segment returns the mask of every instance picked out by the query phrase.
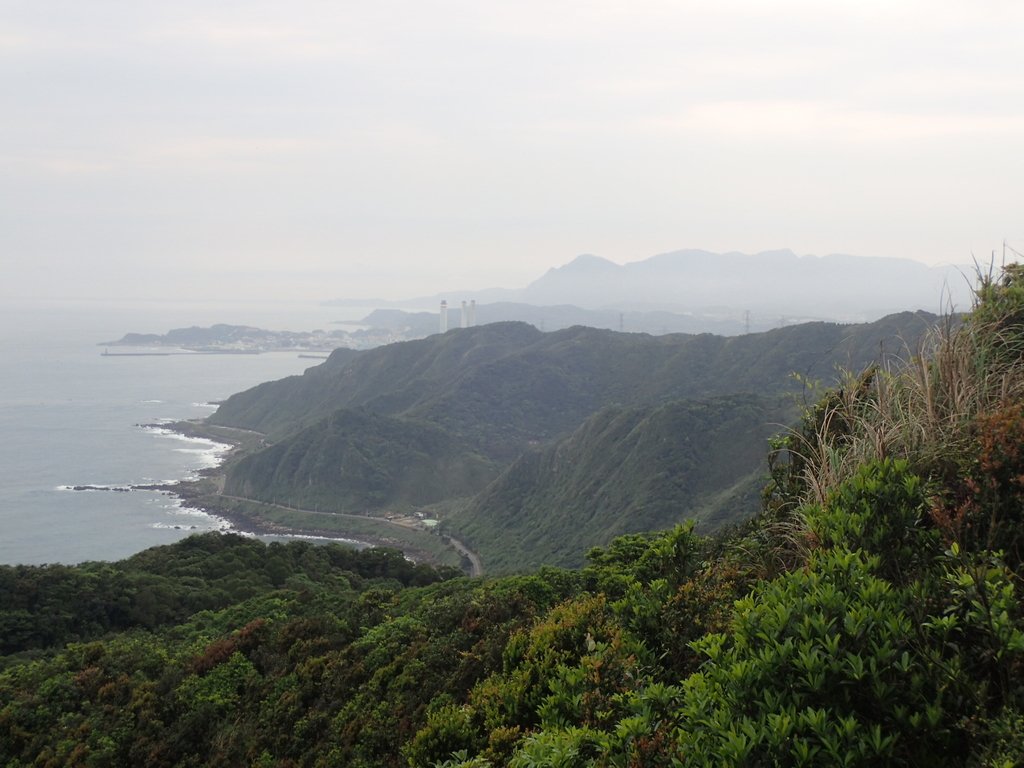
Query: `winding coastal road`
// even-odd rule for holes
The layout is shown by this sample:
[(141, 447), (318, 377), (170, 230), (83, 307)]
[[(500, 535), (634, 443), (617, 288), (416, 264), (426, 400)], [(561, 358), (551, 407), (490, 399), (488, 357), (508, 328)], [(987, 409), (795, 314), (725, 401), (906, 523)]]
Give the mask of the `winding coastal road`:
[[(351, 518), (365, 521), (369, 519), (401, 528), (410, 528), (401, 523), (381, 517), (337, 512), (329, 512), (306, 509), (278, 503), (270, 503), (259, 500), (219, 493), (222, 498), (245, 502), (262, 504), (280, 509), (318, 516)], [(462, 542), (450, 536), (445, 536), (446, 540), (459, 555), (465, 557), (470, 563), (470, 576), (477, 577), (482, 576), (484, 572), (482, 561), (479, 555)]]
[[(257, 439), (261, 445), (266, 445), (266, 437), (263, 433), (239, 427), (216, 426), (190, 421), (185, 421), (170, 425), (151, 425), (172, 429), (181, 434), (200, 437), (227, 442), (232, 445), (232, 451), (238, 450), (241, 445), (247, 441), (240, 436), (245, 436), (250, 441)], [(477, 577), (484, 575), (484, 569), (480, 556), (462, 541), (446, 535), (444, 540), (461, 556), (470, 562), (470, 576)], [(339, 517), (363, 520), (371, 519), (405, 529), (410, 527), (386, 518), (336, 512), (325, 512), (300, 508), (282, 504), (269, 504), (276, 508), (313, 515)], [(207, 480), (213, 482), (216, 496), (241, 502), (268, 504), (262, 501), (230, 495), (224, 493), (226, 478), (222, 470), (207, 473)]]
[(468, 559), (471, 565), (470, 575), (475, 577), (483, 575), (484, 571), (481, 559), (478, 554), (471, 550), (462, 542), (448, 535), (448, 541), (457, 552)]

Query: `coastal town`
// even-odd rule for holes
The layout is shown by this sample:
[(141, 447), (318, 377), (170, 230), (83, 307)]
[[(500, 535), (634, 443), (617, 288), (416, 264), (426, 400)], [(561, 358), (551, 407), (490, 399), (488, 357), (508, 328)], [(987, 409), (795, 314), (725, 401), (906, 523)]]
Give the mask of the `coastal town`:
[(326, 358), (336, 348), (367, 349), (405, 339), (401, 329), (374, 328), (360, 328), (353, 330), (272, 331), (250, 326), (217, 324), (209, 327), (193, 327), (175, 329), (163, 334), (127, 333), (120, 339), (98, 343), (104, 348), (104, 356), (192, 354), (257, 354), (271, 352), (294, 351), (314, 357)]

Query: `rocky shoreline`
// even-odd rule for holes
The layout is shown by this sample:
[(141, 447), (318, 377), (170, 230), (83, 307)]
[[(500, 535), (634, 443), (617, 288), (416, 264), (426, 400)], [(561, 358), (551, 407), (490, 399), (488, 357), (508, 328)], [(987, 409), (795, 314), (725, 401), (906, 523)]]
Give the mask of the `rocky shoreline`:
[[(197, 470), (197, 479), (188, 479), (165, 484), (134, 485), (126, 487), (76, 487), (72, 490), (116, 490), (121, 491), (142, 490), (163, 493), (180, 500), (183, 506), (200, 511), (225, 523), (223, 530), (243, 535), (292, 537), (324, 539), (362, 548), (374, 547), (399, 549), (410, 559), (417, 562), (434, 561), (430, 554), (388, 537), (362, 534), (347, 536), (326, 528), (288, 526), (263, 520), (258, 517), (216, 502), (217, 496), (223, 491), (225, 476), (221, 467), (223, 462), (218, 466)], [(164, 429), (187, 437), (204, 439), (230, 446), (222, 458), (226, 460), (234, 453), (263, 445), (263, 435), (249, 430), (209, 425), (203, 421), (188, 421), (138, 425), (145, 428)]]

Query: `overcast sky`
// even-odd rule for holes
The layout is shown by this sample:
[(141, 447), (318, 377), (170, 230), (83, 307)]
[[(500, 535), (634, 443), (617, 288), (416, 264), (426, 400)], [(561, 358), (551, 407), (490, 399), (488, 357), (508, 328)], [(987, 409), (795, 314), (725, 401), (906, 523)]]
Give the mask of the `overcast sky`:
[(647, 0), (604, 2), (432, 0), (243, 0), (0, 0), (0, 296), (104, 295), (124, 291), (143, 297), (173, 290), (258, 297), (401, 296), (459, 288), (517, 287), (586, 251), (622, 263), (681, 248), (907, 257), (930, 263), (968, 262), (1008, 242), (1024, 251), (1024, 4), (1015, 0), (974, 2)]

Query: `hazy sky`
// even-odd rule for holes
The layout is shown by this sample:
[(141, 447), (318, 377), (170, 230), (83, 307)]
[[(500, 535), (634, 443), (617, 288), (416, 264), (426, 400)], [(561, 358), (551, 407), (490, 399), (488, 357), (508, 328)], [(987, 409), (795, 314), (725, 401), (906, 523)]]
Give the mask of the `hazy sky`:
[(160, 295), (163, 291), (321, 298), (364, 294), (398, 296), (466, 287), (519, 286), (586, 251), (622, 263), (681, 248), (755, 251), (787, 247), (802, 253), (908, 257), (931, 263), (966, 262), (1008, 242), (1024, 250), (1024, 2), (872, 0), (563, 2), (266, 0), (0, 0), (0, 296)]

